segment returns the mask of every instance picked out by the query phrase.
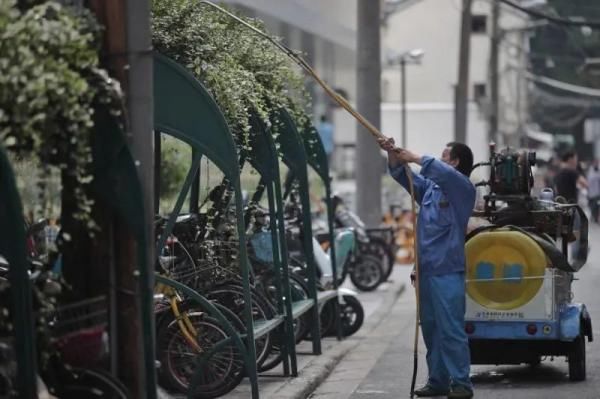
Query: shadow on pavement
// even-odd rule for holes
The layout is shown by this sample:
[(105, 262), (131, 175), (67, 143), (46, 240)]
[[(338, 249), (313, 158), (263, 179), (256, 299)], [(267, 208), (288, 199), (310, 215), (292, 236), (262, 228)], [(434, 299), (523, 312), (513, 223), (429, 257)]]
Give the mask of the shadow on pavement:
[(483, 369), (480, 367), (475, 367), (472, 371), (471, 379), (475, 387), (493, 384), (496, 389), (504, 385), (508, 388), (513, 388), (516, 386), (531, 386), (542, 385), (546, 387), (567, 384), (572, 384), (568, 377), (567, 371), (563, 368), (559, 368), (562, 359), (558, 359), (554, 364), (550, 363), (545, 363), (535, 366), (524, 365), (512, 366), (500, 366), (492, 368), (486, 367)]

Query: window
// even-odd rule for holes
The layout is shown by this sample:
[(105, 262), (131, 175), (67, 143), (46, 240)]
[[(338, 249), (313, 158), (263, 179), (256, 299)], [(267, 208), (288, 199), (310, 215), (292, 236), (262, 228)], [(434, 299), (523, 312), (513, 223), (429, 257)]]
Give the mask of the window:
[(475, 102), (479, 102), (485, 98), (487, 94), (486, 91), (486, 84), (484, 83), (475, 83), (473, 86), (473, 95)]
[(472, 16), (471, 25), (471, 32), (474, 33), (483, 34), (487, 33), (487, 16), (485, 15), (474, 15)]

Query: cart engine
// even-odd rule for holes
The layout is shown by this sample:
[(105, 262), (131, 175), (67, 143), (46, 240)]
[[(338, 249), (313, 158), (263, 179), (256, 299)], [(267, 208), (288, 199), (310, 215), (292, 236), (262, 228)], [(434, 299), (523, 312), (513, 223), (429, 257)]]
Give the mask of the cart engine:
[[(467, 316), (480, 319), (513, 318), (550, 318), (560, 304), (570, 301), (572, 273), (577, 272), (586, 262), (588, 250), (587, 235), (587, 219), (580, 207), (575, 204), (566, 204), (562, 198), (555, 198), (551, 189), (544, 189), (539, 199), (530, 195), (533, 184), (532, 166), (537, 162), (535, 152), (518, 152), (508, 148), (499, 151), (491, 144), (489, 161), (475, 165), (475, 167), (488, 166), (490, 170), (489, 179), (476, 185), (487, 186), (491, 189), (484, 199), (484, 210), (474, 214), (488, 220), (490, 224), (476, 229), (467, 235), (466, 246), (467, 266), (466, 270), (468, 303)], [(551, 290), (552, 304), (547, 304), (548, 292), (544, 295), (544, 290)]]

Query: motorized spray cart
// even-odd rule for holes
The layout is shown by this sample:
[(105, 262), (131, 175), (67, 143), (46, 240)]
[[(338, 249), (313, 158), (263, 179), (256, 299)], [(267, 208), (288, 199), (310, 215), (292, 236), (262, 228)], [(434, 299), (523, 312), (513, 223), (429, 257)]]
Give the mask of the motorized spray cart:
[(491, 224), (479, 227), (468, 234), (466, 242), (466, 331), (469, 336), (472, 364), (538, 364), (544, 356), (567, 356), (571, 381), (580, 381), (586, 379), (586, 336), (589, 343), (593, 340), (591, 320), (584, 304), (575, 302), (572, 287), (574, 276), (586, 263), (588, 251), (588, 221), (582, 209), (577, 204), (567, 204), (563, 198), (555, 197), (551, 189), (543, 189), (538, 199), (531, 195), (533, 180), (532, 168), (536, 161), (534, 152), (517, 152), (508, 148), (499, 152), (490, 144), (490, 161), (475, 165), (490, 167), (490, 180), (477, 184), (489, 186), (489, 194), (485, 196), (484, 210), (476, 212), (474, 216), (485, 218)]

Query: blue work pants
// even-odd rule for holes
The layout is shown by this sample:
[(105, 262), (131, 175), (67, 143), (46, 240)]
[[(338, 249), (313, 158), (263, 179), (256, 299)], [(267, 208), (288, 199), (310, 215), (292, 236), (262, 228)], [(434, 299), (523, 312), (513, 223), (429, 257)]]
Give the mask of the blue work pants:
[(469, 376), (470, 370), (470, 354), (467, 336), (464, 329), (465, 309), (465, 276), (463, 272), (438, 275), (426, 275), (420, 277), (420, 319), (423, 336), (427, 349), (426, 357), (429, 373), (428, 383), (435, 388), (447, 389), (451, 386), (460, 385), (472, 390)]

